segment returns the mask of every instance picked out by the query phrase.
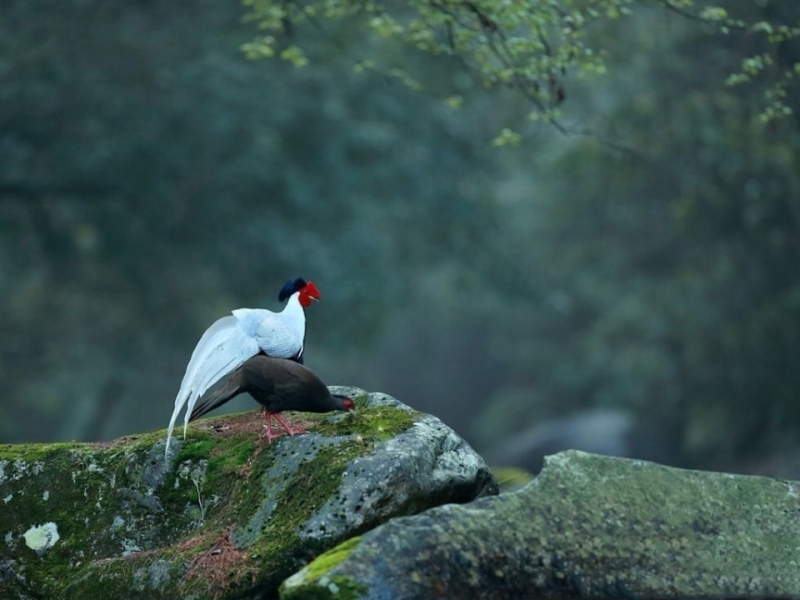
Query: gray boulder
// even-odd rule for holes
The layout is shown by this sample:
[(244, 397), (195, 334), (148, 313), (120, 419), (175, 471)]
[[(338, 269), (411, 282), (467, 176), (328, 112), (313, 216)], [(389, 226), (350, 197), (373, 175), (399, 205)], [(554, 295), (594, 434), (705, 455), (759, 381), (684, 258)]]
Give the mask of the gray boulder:
[(757, 477), (682, 470), (647, 462), (568, 451), (548, 458), (542, 472), (521, 491), (478, 500), (466, 506), (449, 505), (435, 508), (415, 516), (395, 519), (319, 557), (282, 584), (282, 600), (339, 598), (381, 600), (407, 600), (425, 598), (496, 599), (561, 598), (800, 598), (800, 483)]
[(192, 426), (185, 443), (180, 437), (168, 461), (164, 461), (164, 431), (132, 436), (107, 444), (57, 444), (1, 446), (0, 453), (0, 597), (4, 600), (33, 598), (136, 599), (275, 598), (280, 582), (320, 553), (395, 516), (413, 514), (439, 504), (468, 501), (497, 491), (494, 479), (484, 463), (465, 442), (433, 416), (419, 413), (383, 394), (370, 394), (354, 388), (337, 388), (355, 399), (358, 412), (301, 416), (309, 434), (280, 437), (269, 445), (259, 439), (262, 420), (256, 412), (203, 420)]

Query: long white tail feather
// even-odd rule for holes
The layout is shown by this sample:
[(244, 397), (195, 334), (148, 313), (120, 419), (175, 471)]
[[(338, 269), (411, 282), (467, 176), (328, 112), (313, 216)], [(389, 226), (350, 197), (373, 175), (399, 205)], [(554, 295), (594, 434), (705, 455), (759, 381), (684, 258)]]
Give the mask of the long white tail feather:
[[(194, 403), (207, 389), (228, 372), (236, 368), (248, 358), (258, 353), (258, 344), (252, 338), (248, 338), (239, 328), (235, 317), (229, 316), (217, 320), (203, 335), (194, 350), (176, 398), (168, 430), (165, 453), (168, 453), (171, 437), (179, 414), (186, 402), (191, 398), (187, 410), (187, 417), (191, 413)], [(202, 381), (197, 381), (200, 373), (206, 373)], [(228, 371), (220, 370), (229, 364), (233, 364)], [(186, 422), (184, 428), (184, 438), (186, 433)]]
[(196, 355), (199, 354), (206, 345), (209, 339), (218, 332), (226, 329), (230, 329), (236, 327), (238, 322), (237, 318), (232, 315), (228, 315), (217, 320), (205, 331), (195, 348), (189, 363), (191, 365), (194, 360)]
[(176, 403), (176, 409), (180, 401), (181, 406), (186, 402), (186, 398), (198, 387), (198, 379), (207, 368), (209, 360), (213, 360), (215, 356), (225, 356), (228, 352), (228, 348), (247, 341), (248, 339), (238, 327), (235, 318), (232, 324), (226, 327), (220, 326), (213, 334), (208, 336), (204, 335), (201, 341), (203, 345), (192, 357), (181, 385)]
[(227, 316), (217, 320), (206, 330), (194, 349), (181, 383), (180, 389), (175, 402), (175, 418), (185, 402), (190, 387), (196, 376), (196, 372), (207, 356), (217, 344), (219, 340), (212, 340), (212, 338), (229, 331), (234, 330), (237, 326), (237, 319), (232, 316)]
[(194, 381), (195, 375), (199, 367), (205, 360), (208, 353), (212, 352), (215, 345), (210, 343), (211, 338), (232, 330), (236, 328), (237, 321), (232, 315), (218, 320), (207, 329), (196, 346), (189, 361), (174, 404), (174, 408), (168, 431), (167, 450), (174, 426), (181, 409), (185, 403)]
[(204, 364), (201, 377), (192, 390), (187, 404), (184, 422), (184, 439), (190, 416), (198, 399), (212, 386), (224, 376), (242, 365), (246, 360), (259, 353), (259, 348), (257, 342), (251, 338), (247, 338), (242, 335), (238, 338), (229, 341), (233, 343), (224, 343), (217, 347), (218, 351), (209, 357)]

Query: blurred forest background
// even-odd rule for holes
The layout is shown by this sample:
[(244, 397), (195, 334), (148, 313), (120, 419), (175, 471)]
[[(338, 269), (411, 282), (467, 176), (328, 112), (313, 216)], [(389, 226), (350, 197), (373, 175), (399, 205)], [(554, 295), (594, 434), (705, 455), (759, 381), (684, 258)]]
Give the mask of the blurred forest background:
[[(422, 55), (344, 24), (292, 32), (314, 58), (301, 69), (284, 60), (247, 60), (240, 49), (255, 33), (237, 1), (3, 0), (0, 20), (0, 441), (100, 440), (166, 426), (186, 362), (205, 327), (235, 307), (279, 308), (276, 295), (284, 280), (297, 274), (317, 283), (323, 299), (308, 310), (307, 363), (328, 382), (386, 392), (421, 410), (435, 413), (496, 462), (530, 464), (518, 456), (577, 445), (688, 466), (800, 476), (800, 309), (800, 124), (795, 116), (766, 125), (759, 119), (765, 98), (757, 85), (726, 87), (725, 80), (754, 50), (751, 36), (720, 34), (655, 2), (643, 2), (631, 17), (597, 22), (590, 33), (607, 54), (607, 76), (566, 79), (563, 120), (603, 134), (563, 136), (549, 124), (527, 122), (528, 102), (513, 91), (485, 90), (455, 58)], [(413, 64), (422, 92), (377, 73), (353, 73), (353, 64), (364, 57), (398, 58)], [(747, 19), (798, 24), (800, 4), (792, 0), (734, 3)], [(800, 60), (800, 42), (779, 44), (775, 69), (790, 68)], [(521, 144), (496, 147), (490, 142), (507, 126), (522, 133)], [(465, 99), (456, 111), (443, 99), (454, 94)], [(797, 93), (785, 100), (797, 112)], [(246, 397), (234, 409), (253, 408)]]

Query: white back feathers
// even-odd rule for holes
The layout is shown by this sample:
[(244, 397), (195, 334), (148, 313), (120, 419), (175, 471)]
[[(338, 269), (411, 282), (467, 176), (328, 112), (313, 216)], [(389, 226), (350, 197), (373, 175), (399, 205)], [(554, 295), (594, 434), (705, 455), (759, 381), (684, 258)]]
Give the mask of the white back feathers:
[(304, 306), (309, 306), (311, 299), (319, 299), (319, 293), (313, 283), (306, 284), (302, 279), (296, 278), (285, 285), (281, 293), (281, 298), (290, 284), (296, 289), (288, 298), (287, 304), (280, 313), (262, 309), (239, 309), (232, 311), (232, 316), (223, 317), (212, 324), (204, 333), (193, 352), (176, 398), (168, 430), (165, 455), (168, 455), (171, 437), (178, 416), (185, 404), (184, 434), (185, 438), (190, 414), (199, 398), (219, 380), (239, 367), (248, 359), (261, 353), (271, 357), (301, 360), (305, 334), (305, 319)]

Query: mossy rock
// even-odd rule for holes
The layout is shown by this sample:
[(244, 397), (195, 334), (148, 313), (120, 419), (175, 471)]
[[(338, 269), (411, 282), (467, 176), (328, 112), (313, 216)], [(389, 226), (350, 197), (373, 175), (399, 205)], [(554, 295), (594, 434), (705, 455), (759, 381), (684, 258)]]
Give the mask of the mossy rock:
[(800, 598), (797, 531), (800, 524), (800, 482), (678, 469), (647, 462), (568, 451), (549, 457), (542, 472), (521, 491), (480, 499), (465, 506), (451, 505), (434, 508), (417, 515), (394, 519), (323, 555), (283, 582), (281, 600), (329, 600), (447, 598), (580, 598), (584, 599), (633, 598), (695, 599), (736, 598)]
[(54, 598), (199, 599), (249, 596), (274, 599), (280, 582), (315, 557), (349, 537), (363, 533), (394, 516), (412, 514), (443, 502), (464, 502), (497, 490), (489, 470), (471, 448), (436, 418), (412, 410), (390, 397), (352, 388), (336, 389), (356, 399), (356, 413), (286, 414), (310, 431), (297, 437), (282, 436), (269, 445), (259, 437), (263, 422), (255, 412), (203, 420), (190, 426), (186, 441), (177, 441), (168, 461), (164, 455), (164, 431), (122, 438), (107, 444), (0, 445), (0, 533), (4, 538), (0, 562), (0, 598)]

